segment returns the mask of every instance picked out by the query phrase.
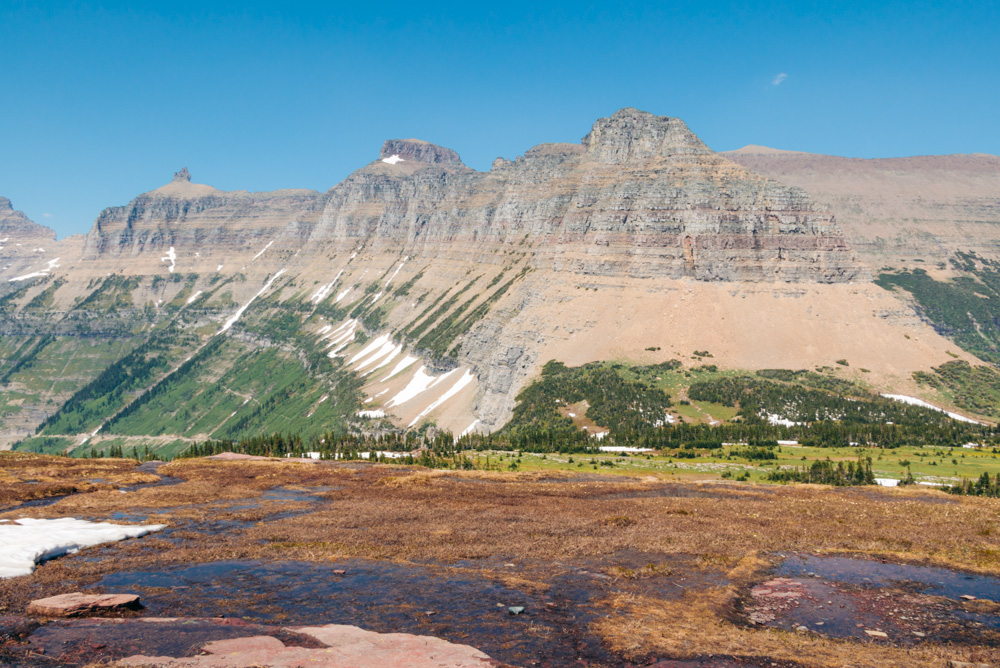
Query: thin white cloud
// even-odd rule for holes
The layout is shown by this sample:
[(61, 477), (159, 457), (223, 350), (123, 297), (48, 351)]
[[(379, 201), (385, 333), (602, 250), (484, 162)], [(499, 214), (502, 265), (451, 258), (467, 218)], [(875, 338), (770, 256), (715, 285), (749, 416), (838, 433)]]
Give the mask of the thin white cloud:
[(780, 73), (775, 76), (771, 82), (773, 86), (779, 86), (790, 76), (786, 73)]
[(51, 218), (53, 214), (49, 213), (44, 213), (42, 214), (44, 218)]

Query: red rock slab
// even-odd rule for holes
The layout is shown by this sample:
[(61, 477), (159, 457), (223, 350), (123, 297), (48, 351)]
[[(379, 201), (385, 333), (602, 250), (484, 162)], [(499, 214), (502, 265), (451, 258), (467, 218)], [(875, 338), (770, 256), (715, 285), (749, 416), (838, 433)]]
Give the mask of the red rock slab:
[(89, 614), (98, 614), (128, 610), (135, 610), (140, 608), (139, 595), (127, 594), (95, 595), (75, 592), (32, 601), (27, 610), (27, 614), (52, 617), (74, 617)]
[(454, 644), (439, 638), (398, 633), (382, 634), (346, 625), (326, 625), (317, 627), (288, 628), (287, 631), (310, 636), (328, 646), (321, 648), (289, 647), (273, 636), (259, 636), (222, 640), (208, 643), (201, 648), (206, 654), (193, 657), (168, 657), (132, 656), (121, 660), (118, 665), (166, 668), (194, 667), (199, 668), (242, 668), (248, 666), (267, 666), (277, 668), (296, 668), (308, 666), (322, 666), (334, 668), (387, 668), (391, 666), (404, 666), (411, 668), (484, 668), (500, 664), (471, 646)]

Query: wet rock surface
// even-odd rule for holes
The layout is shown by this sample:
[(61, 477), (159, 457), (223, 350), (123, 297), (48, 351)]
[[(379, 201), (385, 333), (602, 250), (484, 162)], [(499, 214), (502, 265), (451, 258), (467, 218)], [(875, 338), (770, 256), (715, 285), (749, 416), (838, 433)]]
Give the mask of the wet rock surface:
[(80, 592), (74, 592), (32, 601), (27, 610), (29, 615), (56, 617), (72, 617), (123, 612), (129, 610), (137, 610), (141, 608), (138, 596), (133, 594), (84, 594)]
[(751, 587), (743, 612), (750, 623), (835, 637), (908, 645), (924, 642), (963, 642), (1000, 643), (1000, 591), (1000, 579), (941, 568), (888, 563), (864, 559), (795, 555), (784, 560), (777, 568), (774, 577)]

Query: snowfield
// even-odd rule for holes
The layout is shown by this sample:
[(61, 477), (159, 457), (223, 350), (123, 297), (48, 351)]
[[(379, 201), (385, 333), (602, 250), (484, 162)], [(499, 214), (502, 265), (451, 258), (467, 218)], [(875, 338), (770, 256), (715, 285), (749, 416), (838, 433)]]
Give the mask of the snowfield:
[(152, 525), (132, 526), (93, 522), (68, 518), (40, 519), (22, 518), (11, 522), (4, 520), (0, 527), (0, 578), (8, 578), (31, 574), (38, 563), (66, 554), (72, 554), (86, 547), (138, 537), (164, 529), (167, 525)]

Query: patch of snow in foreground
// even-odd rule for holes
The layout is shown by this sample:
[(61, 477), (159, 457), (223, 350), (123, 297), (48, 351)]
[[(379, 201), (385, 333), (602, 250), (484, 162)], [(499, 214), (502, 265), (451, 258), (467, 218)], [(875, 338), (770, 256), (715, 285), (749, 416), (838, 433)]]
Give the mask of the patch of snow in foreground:
[(977, 424), (981, 424), (980, 422), (955, 413), (950, 412), (922, 400), (904, 395), (888, 394), (881, 394), (883, 397), (911, 405), (927, 408), (944, 413), (953, 419), (968, 423)]
[(202, 293), (203, 295), (203, 291), (199, 290), (190, 297), (188, 299), (186, 303), (189, 305), (193, 303)]
[(600, 446), (599, 450), (603, 452), (617, 452), (640, 453), (652, 452), (655, 450), (648, 448), (642, 448), (627, 446)]
[(251, 298), (248, 302), (238, 309), (236, 313), (228, 320), (226, 322), (218, 333), (222, 333), (228, 330), (242, 315), (251, 304), (267, 290), (268, 290), (274, 281), (283, 274), (286, 270), (283, 268), (268, 280), (258, 293)]
[(895, 479), (881, 478), (875, 478), (875, 482), (880, 486), (889, 487), (895, 487), (899, 485), (899, 480)]
[(31, 574), (38, 563), (66, 554), (72, 554), (85, 547), (137, 537), (165, 529), (166, 525), (153, 525), (131, 526), (92, 522), (73, 518), (41, 519), (21, 518), (12, 523), (0, 524), (0, 578), (8, 578)]
[(174, 271), (176, 266), (176, 254), (175, 249), (172, 245), (167, 252), (166, 256), (160, 258), (162, 263), (168, 261), (171, 263), (167, 270), (171, 273), (175, 272)]
[(415, 424), (422, 418), (454, 396), (472, 382), (476, 378), (470, 370), (466, 370), (462, 377), (447, 391), (438, 399), (426, 408), (409, 423), (408, 427), (412, 427)]
[(394, 154), (388, 158), (382, 159), (382, 162), (387, 164), (394, 165), (405, 160), (398, 155)]

